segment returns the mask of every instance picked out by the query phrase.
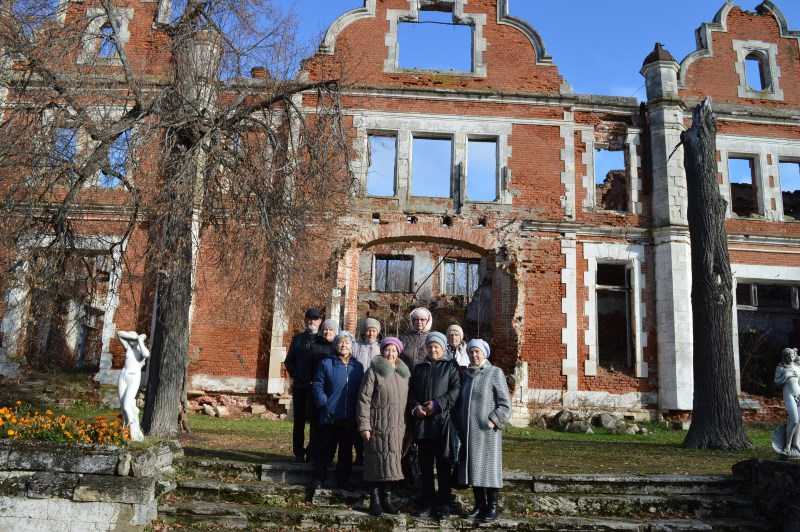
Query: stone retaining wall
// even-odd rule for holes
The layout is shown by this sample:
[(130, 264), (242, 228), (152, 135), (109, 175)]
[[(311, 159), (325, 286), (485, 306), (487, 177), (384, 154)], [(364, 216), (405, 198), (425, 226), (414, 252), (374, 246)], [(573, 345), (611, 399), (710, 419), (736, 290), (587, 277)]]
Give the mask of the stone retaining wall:
[(0, 441), (0, 530), (68, 532), (125, 531), (141, 530), (157, 517), (157, 496), (175, 487), (171, 480), (173, 456), (177, 453), (169, 444), (161, 443), (134, 449), (115, 447), (67, 446), (45, 443), (27, 443)]

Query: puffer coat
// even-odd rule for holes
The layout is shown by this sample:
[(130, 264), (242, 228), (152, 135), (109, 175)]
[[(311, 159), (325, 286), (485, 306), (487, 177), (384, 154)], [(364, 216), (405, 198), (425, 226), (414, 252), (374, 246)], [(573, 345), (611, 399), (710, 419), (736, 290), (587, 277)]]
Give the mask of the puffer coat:
[(319, 420), (322, 425), (351, 421), (355, 420), (358, 393), (363, 375), (363, 365), (351, 356), (346, 364), (337, 356), (329, 356), (318, 364), (312, 384), (313, 401), (319, 410)]
[(401, 462), (405, 429), (405, 409), (407, 401), (410, 372), (405, 363), (398, 359), (394, 368), (383, 356), (378, 356), (374, 360), (362, 379), (357, 409), (357, 425), (359, 433), (370, 430), (371, 436), (370, 440), (364, 442), (364, 480), (371, 482), (397, 481), (404, 479)]
[[(468, 367), (463, 375), (461, 394), (454, 413), (461, 440), (461, 454), (457, 469), (459, 483), (476, 487), (495, 488), (502, 488), (502, 430), (511, 418), (511, 400), (505, 377), (501, 369), (494, 366), (488, 360), (479, 368)], [(496, 425), (494, 429), (489, 427), (489, 420)]]
[(421, 332), (412, 332), (402, 336), (401, 339), (404, 345), (404, 350), (401, 357), (412, 372), (415, 366), (423, 361), (427, 356), (427, 348), (425, 343), (428, 333), (425, 331)]
[(429, 401), (434, 401), (438, 408), (434, 414), (423, 417), (412, 416), (412, 434), (415, 440), (433, 440), (442, 441), (442, 437), (446, 430), (451, 412), (455, 405), (460, 393), (460, 376), (456, 361), (443, 359), (435, 361), (428, 357), (413, 368), (409, 392), (409, 413), (413, 413), (415, 408), (424, 404)]
[(373, 360), (381, 355), (380, 350), (380, 344), (377, 342), (370, 343), (366, 341), (362, 342), (356, 342), (353, 346), (353, 357), (361, 363), (365, 369), (365, 371), (369, 368)]

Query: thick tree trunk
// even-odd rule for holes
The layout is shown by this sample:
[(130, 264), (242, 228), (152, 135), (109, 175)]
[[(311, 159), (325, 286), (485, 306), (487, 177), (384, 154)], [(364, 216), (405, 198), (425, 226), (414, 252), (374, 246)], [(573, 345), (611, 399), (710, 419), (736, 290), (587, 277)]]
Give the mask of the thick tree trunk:
[(732, 324), (732, 278), (725, 226), (726, 204), (720, 193), (717, 179), (718, 171), (716, 155), (716, 122), (709, 101), (705, 101), (694, 109), (692, 127), (682, 134), (687, 180), (688, 210), (687, 214), (691, 240), (692, 264), (692, 293), (694, 358), (694, 398), (692, 423), (684, 443), (684, 447), (732, 450), (739, 450), (751, 447), (743, 426), (735, 379)]

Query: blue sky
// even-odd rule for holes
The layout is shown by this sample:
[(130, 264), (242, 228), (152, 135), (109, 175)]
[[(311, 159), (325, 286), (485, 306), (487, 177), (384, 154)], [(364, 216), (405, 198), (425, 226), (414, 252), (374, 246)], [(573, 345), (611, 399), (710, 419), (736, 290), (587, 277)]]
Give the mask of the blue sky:
[[(667, 2), (647, 0), (567, 0), (558, 3), (539, 0), (511, 0), (511, 14), (527, 21), (538, 31), (555, 63), (576, 92), (643, 97), (643, 80), (639, 74), (643, 59), (652, 49), (655, 42), (660, 40), (679, 61), (695, 48), (694, 30), (704, 21), (710, 21), (723, 4), (724, 0), (671, 0)], [(300, 39), (313, 43), (341, 13), (363, 5), (363, 0), (275, 0), (278, 4), (295, 10), (300, 20)], [(800, 0), (774, 0), (775, 4), (784, 12), (792, 29), (800, 29)], [(431, 54), (431, 46), (420, 43), (417, 50), (406, 50), (405, 53)], [(741, 0), (737, 3), (745, 9), (754, 9), (760, 2), (756, 0)], [(441, 42), (434, 49), (443, 54), (450, 54), (447, 43)]]

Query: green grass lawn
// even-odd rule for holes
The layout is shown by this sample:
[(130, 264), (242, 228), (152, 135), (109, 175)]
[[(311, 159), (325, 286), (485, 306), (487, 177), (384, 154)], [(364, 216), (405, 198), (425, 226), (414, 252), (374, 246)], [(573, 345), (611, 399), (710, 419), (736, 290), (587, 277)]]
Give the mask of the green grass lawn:
[[(600, 429), (594, 434), (572, 434), (531, 428), (507, 430), (504, 437), (504, 467), (536, 473), (626, 473), (655, 474), (728, 474), (735, 463), (751, 458), (766, 458), (774, 456), (770, 446), (771, 428), (752, 426), (747, 429), (754, 446), (752, 450), (735, 453), (691, 450), (680, 447), (686, 432), (669, 430), (659, 425), (646, 425), (651, 432), (647, 435), (614, 435)], [(181, 439), (189, 454), (206, 454), (222, 458), (246, 460), (274, 459), (289, 459), (291, 455), (291, 422), (254, 419), (222, 419), (194, 414), (190, 419), (193, 433)]]

